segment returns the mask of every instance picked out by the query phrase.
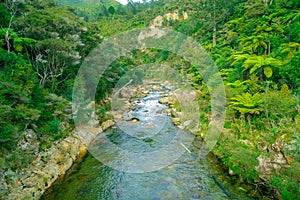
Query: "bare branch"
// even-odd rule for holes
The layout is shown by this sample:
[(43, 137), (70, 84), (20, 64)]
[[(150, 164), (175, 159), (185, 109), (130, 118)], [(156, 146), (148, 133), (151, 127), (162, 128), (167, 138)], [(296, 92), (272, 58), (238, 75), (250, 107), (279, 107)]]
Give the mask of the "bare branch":
[(9, 32), (10, 28), (11, 30), (12, 23), (17, 11), (15, 3), (15, 1), (11, 0), (6, 0), (5, 3), (4, 3), (9, 12), (11, 16), (9, 20), (8, 27), (6, 28), (1, 27), (2, 31), (5, 32), (5, 39), (7, 47), (7, 51), (9, 52), (11, 51), (10, 38), (11, 40)]
[[(54, 82), (61, 83), (69, 76), (63, 77), (63, 75), (67, 67), (66, 64), (65, 58), (61, 56), (59, 52), (55, 49), (46, 49), (46, 54), (47, 55), (42, 55), (45, 51), (42, 47), (37, 47), (32, 49), (33, 58), (33, 62), (32, 63), (37, 74), (40, 80), (40, 87), (44, 87), (47, 82), (52, 84), (52, 88)], [(64, 79), (62, 81), (58, 81), (59, 77)]]

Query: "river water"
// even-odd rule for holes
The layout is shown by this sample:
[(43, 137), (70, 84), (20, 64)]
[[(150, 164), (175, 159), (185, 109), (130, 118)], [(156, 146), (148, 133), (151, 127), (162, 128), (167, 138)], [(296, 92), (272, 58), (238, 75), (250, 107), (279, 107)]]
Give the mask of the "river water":
[[(254, 199), (246, 194), (246, 192), (231, 184), (229, 178), (223, 179), (224, 173), (215, 167), (216, 163), (201, 155), (201, 149), (202, 143), (196, 138), (190, 146), (181, 146), (184, 150), (183, 155), (171, 162), (166, 162), (164, 165), (158, 166), (156, 170), (151, 167), (147, 168), (147, 160), (143, 161), (145, 166), (146, 171), (130, 171), (130, 162), (136, 162), (131, 160), (126, 160), (127, 170), (121, 170), (111, 165), (103, 164), (97, 155), (89, 153), (75, 169), (61, 181), (52, 187), (50, 191), (41, 199), (60, 199), (67, 200), (80, 199), (84, 200), (105, 199), (135, 200), (184, 199), (203, 199), (207, 200), (226, 199)], [(115, 126), (105, 132), (97, 139), (93, 148), (97, 147), (98, 152), (102, 153), (102, 157), (109, 157), (108, 160), (113, 160), (112, 155), (104, 150), (112, 150), (106, 147), (112, 143), (123, 149), (133, 152), (152, 152), (158, 150), (171, 141), (178, 134), (194, 137), (191, 133), (179, 130), (172, 122), (170, 117), (164, 111), (168, 107), (159, 103), (160, 92), (155, 91), (150, 93), (147, 97), (134, 101), (135, 109), (130, 111), (126, 116), (134, 117), (135, 121), (129, 121), (126, 117)], [(157, 159), (165, 158), (166, 154)], [(153, 158), (149, 158), (149, 163), (151, 163)], [(135, 169), (140, 166), (132, 165)], [(144, 164), (137, 161), (138, 165)], [(104, 133), (105, 139), (102, 138)], [(107, 142), (108, 139), (111, 143)]]

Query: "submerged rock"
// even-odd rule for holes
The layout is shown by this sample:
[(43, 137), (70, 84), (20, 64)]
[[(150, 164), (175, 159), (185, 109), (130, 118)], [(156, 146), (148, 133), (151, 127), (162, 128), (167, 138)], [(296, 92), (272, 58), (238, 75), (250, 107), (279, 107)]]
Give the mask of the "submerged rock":
[(145, 141), (143, 142), (150, 143), (155, 141), (151, 138), (146, 138), (142, 140)]
[(155, 127), (155, 125), (153, 124), (148, 124), (145, 126), (149, 129), (151, 129)]

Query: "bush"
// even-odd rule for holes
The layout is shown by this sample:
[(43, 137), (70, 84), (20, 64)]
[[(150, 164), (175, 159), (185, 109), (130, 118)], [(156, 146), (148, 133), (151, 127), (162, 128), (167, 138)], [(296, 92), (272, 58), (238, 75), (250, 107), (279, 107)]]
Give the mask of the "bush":
[(257, 157), (259, 156), (260, 152), (256, 149), (255, 148), (233, 138), (232, 137), (234, 136), (227, 135), (218, 142), (218, 146), (213, 150), (216, 155), (220, 157), (225, 165), (231, 169), (234, 173), (242, 178), (242, 179), (247, 180), (248, 183), (251, 183), (258, 179), (258, 174), (255, 170), (255, 166), (259, 165), (258, 164)]
[(39, 130), (39, 131), (43, 138), (44, 137), (49, 138), (53, 140), (57, 140), (57, 139), (61, 138), (62, 129), (61, 128), (61, 123), (59, 119), (55, 118), (53, 120), (46, 122), (46, 124), (42, 126)]
[(279, 199), (286, 200), (292, 200), (299, 199), (300, 197), (300, 184), (299, 180), (300, 174), (297, 176), (294, 175), (294, 171), (298, 171), (299, 174), (299, 172), (300, 164), (298, 163), (296, 167), (290, 169), (286, 172), (282, 172), (279, 174), (275, 176), (272, 176), (271, 185), (270, 183), (271, 187), (273, 187), (277, 194)]
[(281, 89), (280, 91), (272, 90), (271, 89), (266, 91), (262, 96), (263, 104), (261, 105), (263, 109), (265, 117), (269, 122), (272, 121), (279, 122), (283, 120), (287, 120), (290, 118), (294, 117), (296, 114), (296, 101), (293, 97), (292, 99), (291, 93), (286, 84), (284, 84)]

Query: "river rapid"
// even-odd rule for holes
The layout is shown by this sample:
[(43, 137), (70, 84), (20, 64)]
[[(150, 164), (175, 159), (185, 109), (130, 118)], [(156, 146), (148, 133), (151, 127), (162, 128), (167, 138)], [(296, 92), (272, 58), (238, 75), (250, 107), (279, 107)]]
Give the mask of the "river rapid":
[[(124, 117), (114, 126), (97, 136), (94, 141), (91, 148), (101, 153), (99, 162), (99, 154), (88, 153), (81, 163), (74, 167), (72, 171), (50, 189), (41, 199), (83, 199), (81, 200), (108, 199), (133, 200), (138, 199), (152, 200), (167, 199), (203, 199), (207, 200), (226, 199), (254, 199), (246, 194), (245, 190), (241, 190), (236, 186), (231, 184), (230, 179), (223, 174), (225, 172), (216, 167), (216, 162), (210, 159), (209, 156), (203, 156), (201, 152), (202, 142), (194, 137), (190, 132), (178, 129), (172, 122), (172, 118), (167, 113), (168, 106), (158, 103), (162, 94), (169, 90), (167, 87), (159, 91), (150, 91), (148, 95), (141, 98), (137, 98), (132, 100), (133, 109), (124, 114)], [(167, 162), (155, 170), (146, 167), (144, 171), (130, 171), (130, 163), (135, 160), (124, 160), (128, 166), (125, 171), (119, 168), (115, 168), (105, 162), (100, 162), (102, 159), (113, 160), (115, 155), (109, 153), (111, 143), (127, 151), (143, 153), (156, 151), (162, 148), (171, 141), (178, 134), (183, 134), (195, 138), (191, 145), (187, 146), (183, 144), (178, 148), (184, 149), (183, 154), (172, 162)], [(166, 155), (162, 154), (157, 156), (153, 162), (164, 159)], [(131, 163), (136, 168), (144, 163)]]

